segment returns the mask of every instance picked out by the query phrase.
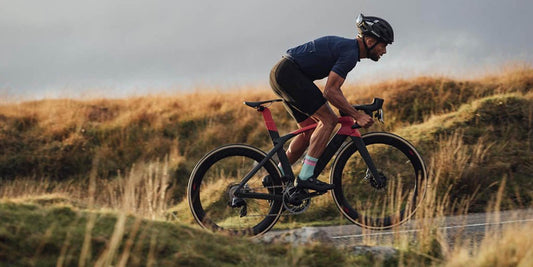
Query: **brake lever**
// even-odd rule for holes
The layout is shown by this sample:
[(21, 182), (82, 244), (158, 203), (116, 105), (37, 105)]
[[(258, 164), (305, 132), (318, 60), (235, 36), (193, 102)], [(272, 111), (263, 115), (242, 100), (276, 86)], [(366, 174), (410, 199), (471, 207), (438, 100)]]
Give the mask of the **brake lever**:
[(375, 116), (380, 122), (384, 124), (384, 113), (383, 109), (379, 109), (375, 114)]
[[(377, 118), (380, 123), (384, 124), (384, 113), (383, 109), (379, 109), (379, 110), (370, 116)], [(362, 128), (359, 124), (355, 123), (351, 128), (353, 129), (357, 129)]]

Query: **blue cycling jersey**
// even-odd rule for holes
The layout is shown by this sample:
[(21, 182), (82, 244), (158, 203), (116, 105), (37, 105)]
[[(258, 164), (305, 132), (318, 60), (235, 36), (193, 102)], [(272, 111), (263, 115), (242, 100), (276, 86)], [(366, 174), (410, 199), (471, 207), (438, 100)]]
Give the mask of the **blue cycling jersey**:
[(296, 47), (287, 50), (288, 55), (300, 68), (304, 74), (312, 80), (316, 80), (324, 78), (328, 76), (330, 71), (334, 72), (345, 79), (347, 75), (355, 66), (359, 60), (359, 47), (356, 39), (350, 39), (334, 36), (325, 36)]

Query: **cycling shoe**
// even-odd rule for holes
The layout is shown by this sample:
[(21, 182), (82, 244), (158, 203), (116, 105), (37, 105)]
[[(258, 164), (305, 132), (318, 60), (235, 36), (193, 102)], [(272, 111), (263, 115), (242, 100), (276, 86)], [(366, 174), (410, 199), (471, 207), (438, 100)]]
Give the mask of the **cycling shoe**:
[(299, 177), (298, 177), (296, 181), (296, 185), (298, 188), (305, 189), (310, 189), (318, 191), (326, 191), (335, 188), (335, 185), (326, 183), (319, 180), (314, 177), (304, 180)]

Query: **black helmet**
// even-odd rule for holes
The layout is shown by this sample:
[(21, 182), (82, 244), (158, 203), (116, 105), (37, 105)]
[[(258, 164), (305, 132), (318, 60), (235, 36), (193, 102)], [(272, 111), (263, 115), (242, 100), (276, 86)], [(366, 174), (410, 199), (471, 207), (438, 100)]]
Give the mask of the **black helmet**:
[(385, 20), (378, 17), (369, 16), (365, 16), (360, 13), (356, 20), (356, 25), (358, 29), (360, 36), (369, 35), (374, 37), (383, 42), (391, 45), (394, 40), (394, 35), (393, 30), (390, 24)]

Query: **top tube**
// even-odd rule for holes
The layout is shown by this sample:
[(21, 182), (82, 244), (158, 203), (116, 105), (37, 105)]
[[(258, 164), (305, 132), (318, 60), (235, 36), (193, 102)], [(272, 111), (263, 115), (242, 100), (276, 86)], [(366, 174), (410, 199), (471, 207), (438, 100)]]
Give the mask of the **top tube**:
[[(267, 128), (270, 132), (278, 132), (277, 126), (273, 119), (270, 109), (263, 104), (271, 104), (275, 102), (282, 102), (282, 99), (274, 99), (272, 100), (261, 101), (253, 102), (243, 102), (248, 106), (254, 108), (258, 111), (262, 113), (265, 124)], [(350, 117), (346, 116), (341, 111), (341, 117), (338, 118), (338, 123), (341, 123), (341, 127), (337, 132), (337, 134), (345, 135), (349, 136), (362, 137), (356, 126), (354, 119)], [(366, 105), (354, 105), (353, 107), (356, 109), (361, 110), (370, 115), (375, 111), (382, 108), (383, 103), (383, 99), (378, 98), (374, 98), (373, 103)], [(317, 127), (317, 124), (313, 124), (306, 127), (301, 128), (290, 133), (290, 135), (297, 135), (315, 128)]]
[[(339, 117), (337, 122), (341, 124), (341, 128), (337, 131), (337, 134), (352, 136), (361, 137), (361, 135), (358, 129), (353, 129), (352, 127), (355, 123), (355, 122), (352, 117), (345, 116), (343, 117)], [(313, 129), (317, 127), (317, 123), (301, 128), (290, 133), (291, 134), (297, 135), (309, 130)]]
[[(354, 119), (348, 116), (338, 117), (338, 123), (341, 123), (341, 128), (337, 132), (337, 134), (345, 135), (350, 136), (361, 137), (359, 130), (352, 127), (355, 123)], [(264, 120), (266, 126), (269, 131), (278, 132), (277, 126), (273, 119), (272, 115), (268, 107), (260, 106), (262, 107), (257, 110), (262, 113)], [(302, 133), (316, 128), (318, 123), (314, 123), (314, 124), (298, 129), (289, 133), (291, 135), (298, 135)]]

